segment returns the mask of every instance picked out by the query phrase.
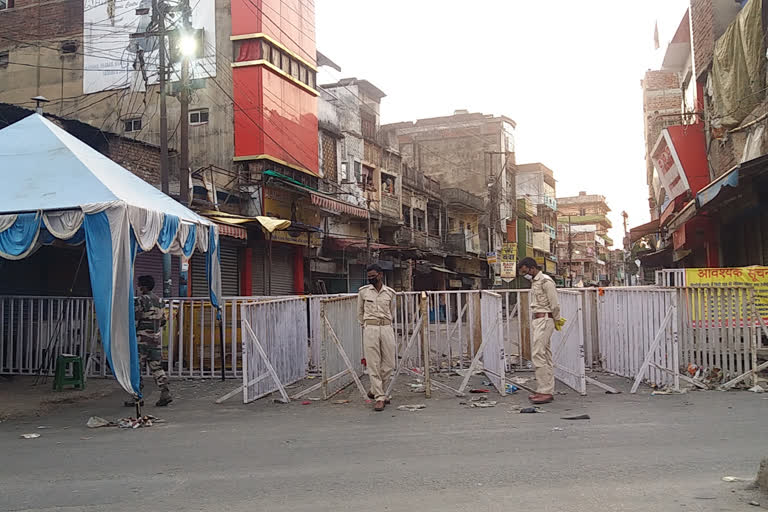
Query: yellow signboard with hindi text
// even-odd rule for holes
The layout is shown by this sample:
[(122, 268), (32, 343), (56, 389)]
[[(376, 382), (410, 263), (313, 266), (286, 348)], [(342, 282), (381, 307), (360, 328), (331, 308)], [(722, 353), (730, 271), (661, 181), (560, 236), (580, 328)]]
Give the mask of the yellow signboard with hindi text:
[(728, 268), (710, 268), (686, 269), (686, 285), (692, 287), (708, 287), (712, 288), (725, 287), (750, 287), (754, 288), (755, 305), (759, 315), (768, 322), (768, 267), (752, 266), (750, 267)]

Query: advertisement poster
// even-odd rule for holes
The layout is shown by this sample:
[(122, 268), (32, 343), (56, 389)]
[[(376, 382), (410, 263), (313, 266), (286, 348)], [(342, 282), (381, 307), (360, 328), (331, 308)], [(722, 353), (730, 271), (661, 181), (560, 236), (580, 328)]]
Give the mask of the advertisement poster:
[[(729, 287), (750, 286), (754, 288), (755, 298), (755, 304), (759, 314), (768, 323), (768, 267), (756, 267), (728, 268), (714, 268), (686, 269), (686, 280), (687, 286), (696, 287)], [(739, 310), (743, 311), (743, 305), (738, 305)]]
[(517, 243), (504, 243), (499, 255), (500, 266), (501, 264), (500, 275), (501, 279), (505, 281), (512, 281), (516, 276)]
[[(86, 94), (131, 87), (137, 90), (145, 90), (145, 84), (156, 84), (159, 80), (158, 66), (159, 52), (158, 37), (149, 33), (154, 31), (152, 24), (152, 0), (84, 0), (83, 38), (84, 58), (83, 93)], [(200, 50), (200, 57), (190, 61), (190, 79), (216, 77), (215, 0), (201, 0), (192, 4), (192, 29), (203, 29), (203, 46)], [(182, 25), (178, 13), (173, 12), (166, 15), (166, 27), (170, 30)], [(177, 62), (170, 75), (171, 81), (178, 80), (181, 66)]]

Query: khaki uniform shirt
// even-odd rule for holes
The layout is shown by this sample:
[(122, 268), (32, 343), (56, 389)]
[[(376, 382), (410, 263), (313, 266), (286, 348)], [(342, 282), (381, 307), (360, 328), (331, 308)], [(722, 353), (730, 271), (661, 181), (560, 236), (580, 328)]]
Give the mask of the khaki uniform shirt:
[(555, 284), (551, 277), (540, 271), (532, 280), (531, 293), (531, 311), (534, 313), (552, 313), (553, 318), (556, 320), (560, 318), (560, 307)]
[(369, 284), (364, 286), (359, 289), (358, 298), (358, 321), (362, 324), (370, 320), (383, 321), (392, 323), (394, 315), (396, 292), (390, 287), (383, 285), (380, 291), (374, 286)]

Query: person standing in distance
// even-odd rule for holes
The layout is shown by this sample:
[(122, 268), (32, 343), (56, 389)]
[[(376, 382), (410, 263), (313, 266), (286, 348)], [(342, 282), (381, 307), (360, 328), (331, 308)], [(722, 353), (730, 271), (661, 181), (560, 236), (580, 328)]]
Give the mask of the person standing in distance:
[(393, 372), (395, 368), (395, 337), (392, 323), (394, 315), (396, 292), (391, 288), (383, 284), (383, 272), (381, 267), (375, 263), (367, 267), (367, 276), (369, 284), (360, 288), (358, 295), (358, 320), (363, 328), (363, 349), (370, 381), (370, 390), (367, 397), (375, 401), (374, 410), (382, 412), (390, 400), (386, 393)]
[(555, 284), (551, 277), (542, 272), (533, 258), (527, 257), (520, 262), (518, 268), (522, 276), (531, 281), (530, 307), (533, 318), (532, 326), (533, 330), (532, 358), (537, 384), (537, 392), (528, 398), (533, 404), (542, 404), (554, 401), (555, 382), (551, 346), (551, 337), (555, 328), (555, 323), (560, 317), (560, 308)]
[[(153, 292), (155, 282), (152, 276), (146, 275), (138, 277), (138, 286), (140, 295), (134, 298), (135, 317), (138, 349), (140, 361), (140, 370), (143, 374), (145, 366), (148, 366), (157, 386), (161, 392), (160, 398), (155, 405), (159, 407), (165, 407), (173, 401), (170, 391), (168, 378), (162, 367), (162, 328), (166, 323), (163, 303)], [(134, 406), (134, 401), (126, 401), (125, 406)], [(143, 390), (143, 376), (140, 383)]]

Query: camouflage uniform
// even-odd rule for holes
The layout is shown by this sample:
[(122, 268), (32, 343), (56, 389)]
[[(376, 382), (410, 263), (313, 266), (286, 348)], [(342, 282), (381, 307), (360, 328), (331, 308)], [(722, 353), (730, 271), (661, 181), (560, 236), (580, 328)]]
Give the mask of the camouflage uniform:
[[(159, 389), (165, 394), (169, 394), (168, 378), (162, 367), (162, 339), (161, 328), (166, 324), (165, 313), (162, 301), (154, 293), (150, 292), (135, 298), (134, 302), (138, 349), (140, 360), (140, 367), (143, 373), (144, 366), (148, 365), (151, 373)], [(143, 388), (143, 378), (141, 387)]]

